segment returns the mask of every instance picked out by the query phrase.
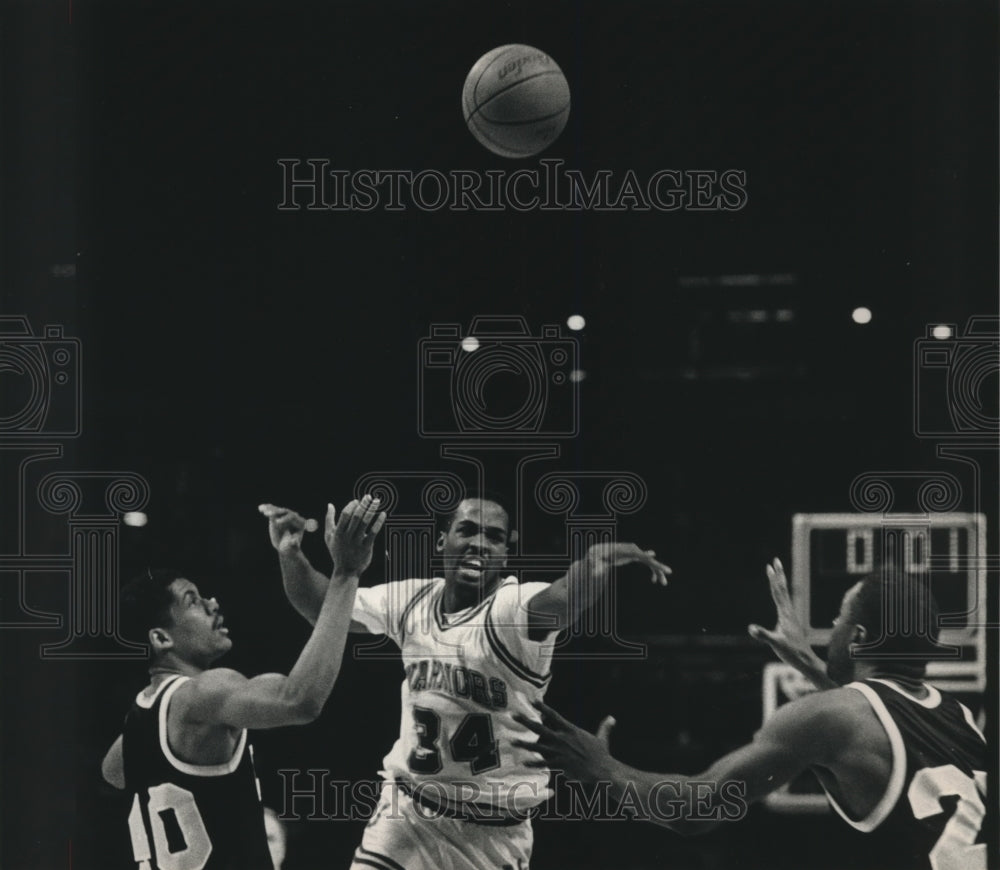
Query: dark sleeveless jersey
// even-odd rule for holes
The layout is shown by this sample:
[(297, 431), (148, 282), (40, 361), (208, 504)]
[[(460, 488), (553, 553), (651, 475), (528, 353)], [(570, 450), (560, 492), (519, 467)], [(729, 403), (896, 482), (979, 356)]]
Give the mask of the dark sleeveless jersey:
[(216, 765), (194, 765), (176, 758), (167, 742), (167, 708), (173, 692), (189, 678), (180, 676), (167, 679), (152, 698), (139, 695), (127, 716), (123, 733), (123, 758), (126, 789), (134, 794), (128, 821), (132, 850), (139, 870), (270, 870), (273, 866), (268, 849), (261, 801), (247, 731), (243, 731), (230, 762)]
[(890, 680), (872, 678), (847, 684), (864, 695), (888, 734), (892, 750), (892, 767), (889, 783), (882, 799), (865, 819), (853, 819), (828, 795), (831, 805), (851, 826), (864, 833), (875, 832), (866, 851), (880, 870), (899, 867), (918, 870), (987, 870), (987, 855), (985, 813), (987, 750), (985, 740), (968, 708), (950, 696), (927, 684), (928, 696), (919, 700)]

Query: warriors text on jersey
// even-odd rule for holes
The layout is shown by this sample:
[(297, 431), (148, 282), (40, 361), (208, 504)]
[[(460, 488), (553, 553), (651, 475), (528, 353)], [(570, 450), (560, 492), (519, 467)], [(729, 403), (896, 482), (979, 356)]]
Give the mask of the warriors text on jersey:
[(886, 731), (892, 748), (892, 772), (884, 797), (865, 819), (853, 819), (828, 795), (835, 810), (851, 825), (862, 832), (879, 831), (877, 850), (887, 852), (880, 865), (944, 870), (987, 870), (987, 848), (983, 834), (985, 809), (987, 753), (985, 740), (967, 707), (928, 684), (926, 698), (919, 699), (888, 679), (873, 678), (847, 684), (864, 695)]
[(512, 738), (530, 738), (531, 733), (512, 720), (515, 713), (537, 718), (532, 701), (543, 697), (550, 678), (552, 638), (537, 643), (528, 638), (527, 602), (548, 583), (520, 583), (509, 576), (482, 603), (457, 613), (443, 613), (444, 579), (400, 581), (358, 590), (352, 618), (373, 633), (387, 635), (400, 647), (406, 676), (401, 688), (402, 706), (400, 736), (384, 760), (384, 776), (408, 789), (415, 788), (437, 804), (491, 808), (492, 812), (523, 814), (549, 797), (548, 772), (524, 766), (531, 753), (511, 746)]
[(271, 870), (272, 865), (267, 843), (261, 802), (246, 730), (242, 731), (232, 758), (227, 764), (195, 765), (177, 759), (167, 740), (167, 710), (172, 694), (189, 678), (178, 675), (163, 682), (152, 697), (139, 693), (127, 717), (123, 733), (123, 756), (126, 787), (133, 795), (128, 823), (134, 857), (140, 870)]

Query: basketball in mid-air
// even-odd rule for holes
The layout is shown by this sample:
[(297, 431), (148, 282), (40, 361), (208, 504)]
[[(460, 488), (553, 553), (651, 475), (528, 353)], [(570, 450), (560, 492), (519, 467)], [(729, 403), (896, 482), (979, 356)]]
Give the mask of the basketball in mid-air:
[(496, 48), (482, 56), (473, 66), (465, 81), (462, 98), (464, 118), (471, 133), (485, 147), (497, 155), (513, 158), (534, 156), (553, 143), (565, 127), (570, 112), (570, 91), (565, 77), (556, 62), (544, 52), (526, 45), (512, 44)]

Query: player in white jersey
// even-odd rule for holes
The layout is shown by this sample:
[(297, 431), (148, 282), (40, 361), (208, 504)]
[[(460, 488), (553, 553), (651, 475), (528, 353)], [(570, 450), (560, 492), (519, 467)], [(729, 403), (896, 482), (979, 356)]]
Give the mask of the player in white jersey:
[[(423, 870), (523, 870), (529, 865), (532, 843), (530, 816), (549, 795), (547, 773), (524, 765), (533, 755), (513, 742), (532, 735), (514, 716), (534, 716), (533, 702), (542, 699), (548, 684), (554, 637), (602, 597), (613, 568), (638, 561), (651, 569), (654, 581), (664, 584), (671, 570), (634, 544), (598, 544), (554, 583), (521, 583), (504, 572), (509, 544), (516, 540), (506, 510), (494, 500), (470, 497), (459, 504), (437, 536), (436, 548), (444, 562), (444, 577), (401, 581), (358, 590), (351, 630), (387, 635), (400, 647), (404, 668), (400, 736), (383, 761), (384, 786), (381, 800), (353, 860), (354, 870)], [(327, 578), (311, 567), (297, 545), (279, 549), (285, 588), (291, 602), (307, 619), (312, 619), (319, 590), (326, 588)], [(304, 518), (268, 505), (273, 524), (304, 528)]]

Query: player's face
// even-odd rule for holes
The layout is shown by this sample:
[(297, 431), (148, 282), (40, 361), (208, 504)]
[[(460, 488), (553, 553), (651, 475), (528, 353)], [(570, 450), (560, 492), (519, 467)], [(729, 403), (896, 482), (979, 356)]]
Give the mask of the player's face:
[(830, 677), (842, 684), (850, 681), (854, 678), (855, 662), (851, 655), (850, 646), (854, 641), (857, 625), (853, 617), (853, 604), (861, 585), (860, 581), (845, 593), (838, 616), (835, 618), (827, 655), (827, 670)]
[(437, 544), (437, 551), (443, 555), (445, 562), (445, 578), (447, 582), (482, 588), (487, 587), (498, 579), (506, 563), (509, 528), (509, 519), (505, 510), (495, 502), (469, 499), (462, 502), (456, 512), (449, 530), (440, 534)]
[(166, 629), (173, 643), (172, 651), (183, 660), (204, 667), (233, 647), (217, 601), (213, 598), (202, 598), (196, 585), (183, 577), (172, 582), (170, 587), (175, 599), (171, 607), (172, 625)]

